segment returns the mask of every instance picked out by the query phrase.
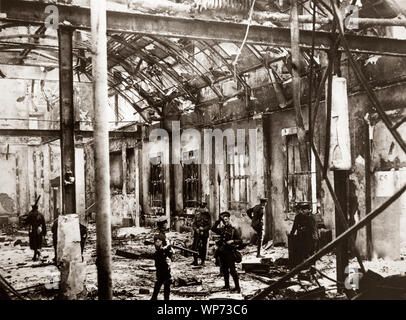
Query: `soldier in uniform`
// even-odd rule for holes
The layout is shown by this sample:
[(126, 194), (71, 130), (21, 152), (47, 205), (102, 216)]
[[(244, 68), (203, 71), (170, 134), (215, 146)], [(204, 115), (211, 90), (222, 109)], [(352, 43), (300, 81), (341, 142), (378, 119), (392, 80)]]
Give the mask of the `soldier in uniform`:
[[(239, 233), (235, 227), (230, 224), (230, 212), (224, 212), (220, 214), (220, 219), (216, 221), (212, 228), (212, 231), (221, 236), (217, 244), (218, 245), (218, 249), (217, 253), (219, 257), (220, 263), (220, 267), (222, 271), (224, 278), (225, 285), (223, 289), (230, 290), (229, 281), (229, 275), (231, 274), (235, 283), (235, 287), (232, 291), (236, 292), (240, 292), (239, 278), (236, 270), (235, 261), (235, 257), (234, 252), (239, 244), (243, 244)], [(222, 224), (222, 227), (219, 225)]]
[(252, 222), (251, 224), (252, 228), (256, 231), (257, 235), (257, 258), (261, 257), (260, 253), (261, 253), (262, 240), (263, 230), (263, 219), (266, 203), (267, 205), (267, 199), (265, 198), (260, 198), (260, 203), (253, 208), (247, 211), (247, 215), (251, 218)]
[(46, 233), (46, 228), (45, 219), (43, 215), (38, 211), (38, 207), (37, 205), (39, 197), (36, 202), (32, 207), (32, 210), (28, 214), (25, 222), (29, 227), (29, 241), (30, 247), (34, 252), (33, 261), (37, 261), (37, 260), (40, 255), (40, 251), (39, 251), (42, 247), (43, 238), (45, 237)]
[(199, 211), (195, 217), (192, 227), (193, 227), (194, 235), (193, 245), (192, 247), (194, 251), (198, 251), (200, 255), (194, 254), (194, 260), (192, 265), (197, 266), (198, 264), (198, 256), (201, 260), (201, 265), (204, 265), (206, 257), (207, 249), (207, 244), (210, 230), (212, 225), (211, 221), (211, 217), (209, 212), (207, 208), (207, 203), (203, 202), (202, 201)]
[(165, 236), (161, 233), (154, 236), (154, 243), (156, 251), (154, 255), (157, 279), (156, 280), (153, 293), (151, 300), (157, 300), (160, 289), (164, 284), (164, 300), (169, 300), (170, 296), (171, 272), (170, 267), (172, 256), (172, 251), (169, 245), (164, 245), (166, 242)]
[(299, 256), (298, 260), (300, 262), (311, 256), (314, 252), (316, 250), (318, 238), (317, 224), (315, 219), (311, 212), (311, 208), (310, 204), (306, 203), (298, 203), (295, 207), (297, 214), (296, 214), (290, 236), (296, 238), (295, 241), (299, 246), (296, 251)]

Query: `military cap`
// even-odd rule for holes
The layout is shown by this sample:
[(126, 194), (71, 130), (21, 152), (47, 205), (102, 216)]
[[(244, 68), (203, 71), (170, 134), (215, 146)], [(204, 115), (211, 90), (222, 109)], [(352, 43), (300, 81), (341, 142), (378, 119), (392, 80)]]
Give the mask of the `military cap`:
[(296, 203), (295, 203), (294, 207), (295, 209), (304, 210), (310, 210), (311, 208), (311, 204), (307, 202), (298, 202)]
[(166, 217), (162, 217), (158, 219), (157, 222), (157, 226), (160, 227), (164, 225), (166, 222), (167, 224), (167, 219)]
[(228, 212), (224, 212), (220, 213), (220, 215), (221, 218), (227, 217), (230, 217), (230, 213)]
[(156, 240), (160, 240), (164, 243), (166, 240), (164, 235), (160, 233), (155, 235), (154, 236), (154, 243)]

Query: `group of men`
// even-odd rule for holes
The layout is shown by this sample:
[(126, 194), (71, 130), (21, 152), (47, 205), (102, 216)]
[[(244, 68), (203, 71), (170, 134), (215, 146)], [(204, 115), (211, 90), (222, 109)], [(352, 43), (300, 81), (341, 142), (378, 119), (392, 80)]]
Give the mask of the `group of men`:
[[(193, 222), (193, 243), (192, 248), (194, 252), (192, 266), (197, 266), (199, 258), (202, 266), (204, 266), (206, 259), (208, 239), (210, 230), (219, 236), (216, 246), (215, 258), (224, 279), (224, 290), (230, 290), (229, 277), (232, 276), (235, 286), (231, 291), (237, 292), (241, 291), (235, 263), (240, 262), (238, 256), (238, 250), (242, 242), (240, 232), (231, 224), (229, 212), (223, 212), (219, 215), (219, 219), (212, 226), (212, 220), (206, 203), (202, 201)], [(171, 278), (171, 262), (173, 258), (173, 250), (166, 239), (167, 221), (163, 219), (157, 223), (159, 232), (154, 236), (155, 253), (154, 257), (157, 277), (151, 300), (156, 300), (160, 289), (164, 284), (164, 299), (169, 301)], [(313, 215), (309, 214), (309, 209), (307, 205), (300, 204), (296, 207), (297, 213), (290, 236), (296, 238), (296, 243), (300, 243), (301, 261), (313, 253), (316, 248), (317, 238), (317, 227)], [(30, 247), (34, 252), (33, 260), (36, 261), (40, 255), (40, 250), (43, 244), (43, 239), (46, 234), (45, 217), (38, 211), (37, 201), (24, 221), (29, 227), (29, 235)], [(247, 210), (247, 214), (251, 220), (251, 226), (256, 232), (257, 257), (261, 257), (261, 252), (263, 229), (263, 219), (267, 199), (261, 198), (259, 204), (252, 208)], [(87, 234), (86, 227), (81, 225), (82, 255)], [(55, 259), (56, 257), (57, 229), (57, 222), (52, 227), (54, 237)]]
[[(224, 279), (224, 285), (223, 289), (239, 293), (241, 290), (235, 264), (239, 262), (239, 257), (238, 250), (242, 243), (240, 232), (232, 225), (230, 219), (232, 215), (228, 212), (223, 212), (219, 215), (219, 219), (212, 225), (212, 219), (206, 203), (202, 202), (197, 212), (192, 225), (193, 231), (193, 240), (192, 249), (196, 252), (193, 256), (192, 266), (199, 266), (199, 258), (201, 266), (205, 265), (207, 250), (207, 246), (210, 230), (219, 236), (216, 242), (216, 251), (215, 253), (216, 263), (220, 268), (220, 272)], [(164, 299), (169, 301), (171, 279), (170, 266), (173, 256), (173, 252), (167, 243), (165, 233), (167, 226), (166, 220), (162, 220), (157, 223), (159, 232), (154, 236), (154, 242), (156, 250), (155, 255), (155, 263), (157, 275), (157, 279), (155, 285), (152, 300), (156, 300), (161, 287), (164, 285)], [(263, 223), (263, 217), (267, 199), (262, 198), (257, 206), (247, 211), (248, 216), (252, 219), (251, 225), (257, 233), (257, 256), (260, 257), (260, 252), (262, 243)], [(231, 274), (235, 286), (231, 290), (229, 279)]]

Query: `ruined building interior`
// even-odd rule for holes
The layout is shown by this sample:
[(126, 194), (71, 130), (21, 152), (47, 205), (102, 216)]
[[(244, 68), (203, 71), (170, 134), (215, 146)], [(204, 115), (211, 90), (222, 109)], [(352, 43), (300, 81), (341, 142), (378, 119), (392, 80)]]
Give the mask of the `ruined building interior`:
[[(167, 238), (173, 245), (171, 299), (201, 300), (220, 299), (246, 300), (406, 298), (405, 272), (406, 242), (406, 108), (406, 4), (400, 0), (243, 0), (58, 0), (1, 0), (0, 7), (0, 298), (15, 300), (94, 299), (150, 300), (155, 281), (154, 242), (158, 222), (167, 219)], [(236, 264), (241, 292), (222, 290), (224, 282), (215, 263), (216, 235), (210, 231), (205, 266), (193, 266), (193, 224), (202, 202), (206, 204), (213, 224), (224, 211), (242, 238), (242, 261)], [(319, 235), (314, 252), (298, 261), (290, 234), (300, 205), (306, 205)], [(35, 203), (45, 219), (46, 231), (39, 260), (33, 261), (25, 219)], [(264, 208), (261, 256), (256, 257), (258, 236), (246, 211), (259, 204), (261, 198), (268, 199)], [(82, 259), (77, 260), (81, 226), (88, 231)], [(55, 251), (52, 243), (56, 233), (58, 237)]]

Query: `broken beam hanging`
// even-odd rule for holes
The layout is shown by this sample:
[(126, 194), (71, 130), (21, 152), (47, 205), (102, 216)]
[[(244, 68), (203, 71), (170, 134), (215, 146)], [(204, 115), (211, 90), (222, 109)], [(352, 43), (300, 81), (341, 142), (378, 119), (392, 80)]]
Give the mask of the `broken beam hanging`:
[[(168, 37), (197, 39), (204, 40), (214, 40), (222, 42), (241, 42), (246, 29), (246, 24), (207, 20), (203, 20), (146, 14), (132, 12), (108, 11), (107, 22), (109, 32), (133, 33)], [(11, 22), (19, 22), (23, 24), (42, 25), (48, 15), (44, 10), (49, 3), (17, 0), (2, 0), (0, 9), (7, 17), (0, 20)], [(352, 52), (388, 55), (406, 56), (406, 41), (394, 39), (350, 35), (347, 39)], [(247, 42), (249, 44), (268, 45), (286, 47), (290, 47), (290, 29), (255, 25), (251, 27)], [(58, 4), (59, 16), (59, 21), (69, 22), (72, 28), (85, 30), (90, 30), (90, 8), (62, 4)], [(331, 43), (331, 33), (319, 31), (315, 35), (315, 48), (321, 50), (327, 50)], [(312, 31), (302, 29), (300, 47), (305, 48), (311, 48), (312, 40)]]

